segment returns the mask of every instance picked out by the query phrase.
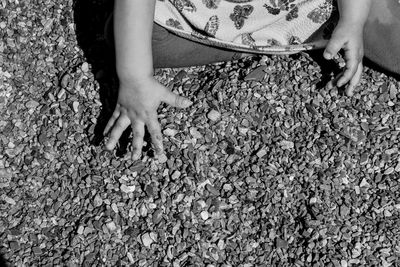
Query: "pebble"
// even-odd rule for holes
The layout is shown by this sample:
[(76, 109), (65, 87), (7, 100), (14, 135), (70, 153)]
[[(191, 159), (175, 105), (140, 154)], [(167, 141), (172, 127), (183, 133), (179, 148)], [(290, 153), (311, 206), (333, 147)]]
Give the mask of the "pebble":
[(147, 232), (145, 233), (141, 236), (142, 243), (145, 247), (150, 248), (151, 244), (155, 241), (151, 238), (150, 233)]
[(282, 147), (281, 148), (285, 150), (292, 149), (294, 148), (294, 143), (292, 141), (288, 141), (284, 140), (282, 141), (278, 144)]
[(82, 235), (84, 231), (84, 226), (80, 225), (78, 228), (77, 233), (80, 235)]
[(164, 154), (159, 155), (157, 158), (158, 162), (161, 164), (166, 163), (168, 160), (167, 156), (163, 153)]
[(341, 217), (344, 218), (349, 215), (350, 211), (350, 210), (347, 206), (343, 204), (343, 205), (340, 206), (340, 210), (339, 212)]
[(256, 81), (261, 82), (265, 76), (266, 74), (265, 70), (267, 67), (266, 65), (262, 65), (253, 70), (244, 78), (246, 82), (247, 81)]
[(200, 214), (200, 215), (203, 220), (207, 220), (209, 217), (209, 213), (206, 211), (202, 211)]
[(3, 198), (5, 202), (11, 205), (16, 205), (16, 201), (13, 199), (7, 196), (4, 196)]
[(262, 148), (264, 149), (260, 149), (257, 153), (257, 155), (256, 153), (257, 157), (261, 158), (265, 156), (267, 153), (266, 149)]
[(18, 242), (14, 241), (11, 241), (9, 244), (11, 250), (18, 250), (20, 246), (19, 246)]
[(399, 161), (395, 168), (396, 173), (397, 172), (400, 172), (400, 161)]
[(106, 225), (108, 229), (112, 232), (116, 230), (117, 228), (117, 227), (114, 221), (111, 221), (106, 224)]
[(95, 207), (100, 207), (103, 203), (103, 199), (97, 194), (94, 199), (94, 203)]
[(34, 100), (29, 100), (25, 105), (26, 108), (30, 109), (34, 109), (41, 104), (38, 103), (40, 102), (38, 102)]
[(84, 62), (81, 67), (81, 70), (85, 73), (87, 73), (89, 70), (89, 64), (86, 62)]
[(279, 248), (287, 248), (288, 246), (288, 245), (287, 241), (284, 240), (280, 238), (276, 238), (276, 247)]
[(384, 174), (386, 175), (390, 175), (391, 174), (395, 171), (394, 167), (389, 167), (389, 168), (385, 170)]
[(177, 130), (169, 128), (168, 128), (164, 130), (163, 133), (164, 135), (168, 136), (173, 137), (177, 134)]
[(136, 187), (134, 186), (136, 185), (128, 186), (124, 184), (123, 183), (120, 187), (120, 190), (125, 193), (127, 194), (130, 193), (134, 192)]
[(366, 187), (370, 186), (370, 185), (365, 178), (363, 178), (359, 186), (362, 187)]
[(79, 108), (79, 102), (75, 101), (74, 101), (72, 105), (73, 107), (74, 112), (77, 113), (79, 112), (78, 106)]
[(219, 119), (221, 116), (220, 112), (217, 111), (213, 109), (209, 112), (208, 111), (207, 118), (210, 119), (211, 121), (215, 121), (219, 120)]
[(172, 181), (173, 180), (177, 180), (181, 175), (181, 172), (177, 170), (173, 172), (171, 176)]
[(193, 138), (198, 139), (202, 139), (203, 137), (203, 135), (199, 132), (197, 128), (193, 127), (191, 127), (189, 131), (190, 133), (193, 137)]

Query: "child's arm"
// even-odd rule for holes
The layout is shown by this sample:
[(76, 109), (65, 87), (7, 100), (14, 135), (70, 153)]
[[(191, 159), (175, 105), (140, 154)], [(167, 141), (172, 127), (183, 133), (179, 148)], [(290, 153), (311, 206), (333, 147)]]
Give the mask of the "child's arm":
[(116, 54), (116, 67), (119, 80), (119, 91), (117, 104), (113, 114), (106, 127), (104, 132), (106, 133), (112, 128), (109, 141), (106, 144), (106, 149), (111, 150), (115, 147), (120, 137), (130, 124), (133, 132), (132, 148), (132, 159), (136, 161), (140, 157), (143, 145), (143, 139), (145, 131), (145, 124), (150, 134), (157, 155), (164, 153), (161, 130), (157, 117), (157, 109), (162, 101), (167, 103), (176, 107), (184, 108), (190, 106), (191, 102), (187, 99), (174, 94), (154, 79), (153, 74), (152, 41), (152, 33), (155, 4), (156, 0), (115, 0), (114, 13), (114, 34)]
[(364, 52), (363, 49), (363, 31), (370, 9), (372, 0), (337, 0), (339, 9), (340, 17), (338, 24), (333, 33), (332, 37), (327, 46), (324, 53), (324, 57), (329, 60), (333, 58), (342, 48), (345, 53), (346, 65), (346, 69), (336, 83), (339, 87), (349, 83), (347, 87), (346, 91), (349, 96), (353, 94), (354, 87), (358, 84), (362, 74), (362, 60)]

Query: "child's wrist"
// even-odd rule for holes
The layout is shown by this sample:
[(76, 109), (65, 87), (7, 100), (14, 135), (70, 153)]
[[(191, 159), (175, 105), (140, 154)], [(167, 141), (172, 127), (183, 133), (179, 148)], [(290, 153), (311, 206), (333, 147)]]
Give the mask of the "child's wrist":
[(153, 77), (153, 69), (149, 70), (139, 69), (140, 70), (134, 69), (123, 68), (122, 70), (117, 70), (117, 74), (120, 81), (121, 82), (131, 83), (135, 83), (143, 80), (147, 80)]
[(362, 32), (363, 29), (366, 22), (360, 19), (350, 18), (341, 18), (338, 23), (337, 26), (339, 28), (345, 28), (348, 30), (358, 30)]

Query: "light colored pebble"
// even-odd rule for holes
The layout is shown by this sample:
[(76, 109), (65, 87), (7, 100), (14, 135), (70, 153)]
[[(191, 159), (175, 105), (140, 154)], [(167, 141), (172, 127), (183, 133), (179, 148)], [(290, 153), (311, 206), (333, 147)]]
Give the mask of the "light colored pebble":
[(206, 211), (202, 211), (200, 214), (200, 215), (203, 220), (207, 220), (209, 217), (209, 213)]
[(115, 231), (117, 228), (116, 223), (115, 225), (114, 221), (111, 221), (106, 224), (107, 228), (111, 231)]
[(150, 248), (151, 244), (155, 241), (151, 238), (150, 233), (144, 233), (141, 237), (141, 238), (143, 245), (147, 247), (148, 248)]
[(121, 191), (127, 194), (135, 191), (135, 185), (129, 186), (128, 186), (124, 184), (123, 183), (120, 187)]
[(221, 116), (220, 112), (217, 111), (213, 109), (214, 110), (212, 110), (207, 114), (207, 118), (211, 120), (212, 121), (217, 121)]

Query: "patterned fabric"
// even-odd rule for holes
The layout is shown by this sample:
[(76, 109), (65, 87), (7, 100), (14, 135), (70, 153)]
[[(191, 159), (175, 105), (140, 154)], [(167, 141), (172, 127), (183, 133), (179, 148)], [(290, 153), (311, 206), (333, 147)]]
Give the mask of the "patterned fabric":
[(323, 26), (327, 28), (330, 19), (336, 11), (333, 0), (157, 0), (154, 22), (183, 37), (209, 45), (247, 52), (271, 54), (290, 53), (322, 47), (326, 44), (326, 40), (320, 39), (308, 42), (311, 36)]

